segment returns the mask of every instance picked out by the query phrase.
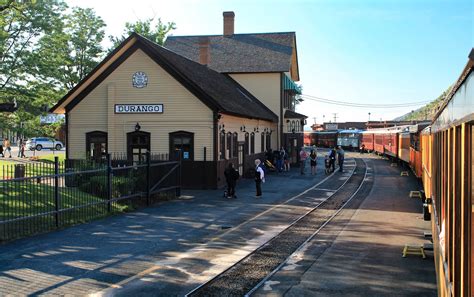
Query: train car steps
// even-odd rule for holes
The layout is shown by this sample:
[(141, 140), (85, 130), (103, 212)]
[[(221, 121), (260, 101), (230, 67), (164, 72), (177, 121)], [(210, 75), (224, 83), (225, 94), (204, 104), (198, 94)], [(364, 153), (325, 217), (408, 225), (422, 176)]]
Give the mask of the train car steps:
[(422, 196), (420, 191), (410, 191), (409, 196), (411, 198), (420, 198), (421, 200)]
[(402, 255), (404, 258), (408, 255), (421, 255), (424, 260), (426, 257), (424, 250), (424, 245), (418, 244), (405, 244)]

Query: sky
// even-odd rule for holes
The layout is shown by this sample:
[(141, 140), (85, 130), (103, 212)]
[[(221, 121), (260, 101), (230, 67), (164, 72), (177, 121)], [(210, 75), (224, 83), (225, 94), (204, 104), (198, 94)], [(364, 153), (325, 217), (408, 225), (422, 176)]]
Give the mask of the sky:
[[(456, 81), (467, 62), (469, 53), (474, 44), (474, 1), (466, 0), (399, 0), (395, 1), (381, 0), (368, 1), (332, 0), (267, 0), (224, 0), (166, 0), (101, 1), (93, 0), (66, 0), (70, 6), (91, 7), (107, 24), (106, 35), (121, 35), (126, 21), (132, 22), (152, 17), (159, 17), (165, 22), (174, 21), (178, 28), (171, 34), (183, 35), (222, 34), (222, 11), (235, 11), (235, 33), (287, 32), (292, 31), (296, 32), (300, 79), (303, 89), (303, 94), (340, 101), (371, 104), (398, 104), (433, 100)], [(370, 113), (370, 120), (389, 120), (409, 112), (418, 107), (390, 108), (359, 108), (331, 105), (305, 99), (296, 110), (308, 116), (308, 124), (332, 120), (337, 112), (337, 121), (367, 121)]]

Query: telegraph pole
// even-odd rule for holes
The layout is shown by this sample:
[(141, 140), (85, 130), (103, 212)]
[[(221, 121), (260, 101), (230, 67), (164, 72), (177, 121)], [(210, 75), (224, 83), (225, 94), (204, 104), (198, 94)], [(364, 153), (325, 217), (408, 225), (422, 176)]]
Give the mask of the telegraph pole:
[(337, 113), (333, 113), (334, 121), (335, 124), (337, 121)]

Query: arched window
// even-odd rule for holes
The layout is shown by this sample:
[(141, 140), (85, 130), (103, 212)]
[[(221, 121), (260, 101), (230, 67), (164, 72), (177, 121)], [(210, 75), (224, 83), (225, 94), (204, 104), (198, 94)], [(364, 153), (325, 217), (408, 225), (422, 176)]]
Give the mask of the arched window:
[(150, 133), (143, 131), (136, 131), (127, 133), (127, 150), (128, 160), (132, 160), (134, 164), (138, 163), (142, 163), (146, 162), (146, 152), (150, 150)]
[(266, 150), (265, 145), (265, 134), (263, 131), (261, 134), (261, 152), (264, 152)]
[(86, 155), (87, 159), (90, 159), (96, 161), (105, 160), (107, 157), (107, 133), (100, 131), (94, 131), (86, 133)]
[(225, 160), (225, 151), (226, 147), (225, 143), (226, 137), (225, 132), (221, 132), (220, 135), (220, 139), (219, 144), (220, 142), (219, 149), (219, 159), (223, 160), (224, 158)]
[(271, 133), (267, 132), (266, 135), (266, 148), (268, 151), (271, 147)]
[(226, 157), (229, 158), (233, 157), (232, 156), (232, 150), (233, 146), (232, 145), (232, 134), (233, 133), (229, 132), (227, 134), (227, 153)]
[(233, 134), (233, 138), (232, 145), (233, 143), (232, 157), (234, 158), (238, 157), (238, 134), (239, 133), (235, 132)]
[(250, 138), (250, 154), (255, 154), (255, 134), (256, 133), (252, 132)]
[(245, 133), (244, 144), (244, 155), (249, 155), (249, 133), (247, 132)]
[(169, 133), (170, 157), (172, 158), (179, 157), (178, 153), (181, 152), (181, 160), (186, 161), (190, 160), (191, 162), (194, 158), (194, 133), (185, 131), (179, 131), (175, 132)]

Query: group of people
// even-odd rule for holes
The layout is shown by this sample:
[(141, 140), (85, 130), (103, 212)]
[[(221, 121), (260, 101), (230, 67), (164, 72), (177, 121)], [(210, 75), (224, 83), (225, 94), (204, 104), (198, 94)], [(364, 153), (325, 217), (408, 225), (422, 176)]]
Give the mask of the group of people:
[(339, 168), (339, 172), (343, 172), (343, 165), (345, 156), (345, 152), (340, 145), (336, 148), (331, 148), (327, 155), (326, 156), (325, 161), (326, 167), (326, 171), (327, 173), (335, 171), (336, 159), (337, 158)]
[(290, 169), (290, 160), (288, 152), (284, 147), (283, 148), (282, 146), (280, 150), (276, 150), (268, 149), (265, 154), (265, 159), (273, 165), (274, 163), (275, 168), (278, 172), (287, 171), (291, 170)]
[[(9, 158), (12, 158), (12, 152), (11, 154), (12, 149), (11, 147), (11, 143), (8, 138), (4, 138), (0, 146), (0, 155), (5, 158), (7, 153), (9, 154)], [(23, 139), (20, 139), (19, 142), (18, 158), (24, 158), (26, 157), (25, 153), (25, 149), (26, 143)]]
[[(283, 147), (278, 151), (267, 150), (266, 157), (267, 161), (272, 162), (272, 161), (276, 164), (276, 168), (279, 172), (284, 171), (290, 171), (288, 153)], [(240, 176), (238, 170), (235, 168), (233, 163), (230, 163), (224, 172), (227, 184), (227, 189), (224, 195), (228, 198), (236, 198), (235, 191), (236, 183)], [(337, 159), (340, 172), (343, 172), (343, 166), (345, 153), (341, 146), (336, 147), (338, 148), (331, 148), (325, 158), (326, 167), (335, 171), (335, 164)], [(310, 159), (311, 175), (316, 175), (317, 153), (316, 149), (312, 149), (308, 155), (307, 151), (302, 147), (299, 154), (300, 160), (300, 171), (301, 175), (305, 174), (305, 165), (308, 159)], [(260, 198), (262, 194), (261, 184), (265, 182), (265, 172), (264, 167), (260, 159), (256, 159), (255, 162), (255, 177), (254, 177), (256, 185), (256, 198)]]

